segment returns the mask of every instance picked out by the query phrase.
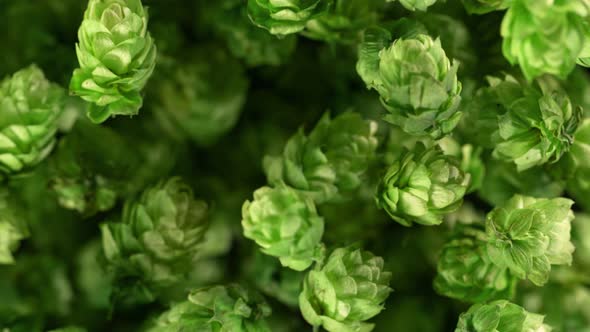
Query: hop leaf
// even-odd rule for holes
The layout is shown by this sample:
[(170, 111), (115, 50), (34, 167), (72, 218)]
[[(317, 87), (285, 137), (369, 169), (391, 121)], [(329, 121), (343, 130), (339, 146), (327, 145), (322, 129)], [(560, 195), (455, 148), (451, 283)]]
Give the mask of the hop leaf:
[(195, 200), (191, 188), (178, 178), (172, 178), (145, 190), (137, 200), (131, 200), (126, 203), (121, 223), (107, 223), (101, 225), (104, 256), (110, 273), (123, 284), (122, 295), (126, 292), (137, 292), (147, 301), (151, 300), (159, 290), (183, 279), (185, 274), (189, 272), (191, 263), (197, 253), (207, 227), (207, 207), (206, 202)]
[(55, 142), (55, 135), (58, 125), (58, 119), (61, 113), (65, 93), (60, 87), (47, 81), (42, 71), (34, 64), (17, 72), (13, 76), (5, 78), (0, 85), (0, 179), (4, 176), (13, 175), (24, 172), (40, 163), (51, 151)]
[(164, 78), (160, 80), (154, 90), (158, 97), (159, 105), (156, 110), (155, 114), (171, 135), (180, 138), (188, 137), (200, 145), (210, 145), (215, 142), (235, 125), (245, 102), (248, 85), (243, 66), (237, 61), (230, 57), (224, 49), (216, 46), (205, 46), (191, 53), (190, 62), (176, 64)]
[(303, 290), (299, 298), (300, 309), (306, 321), (315, 326), (321, 326), (328, 331), (332, 332), (347, 331), (371, 331), (374, 325), (364, 322), (375, 316), (383, 309), (383, 305), (390, 293), (389, 282), (392, 273), (383, 271), (383, 259), (369, 252), (351, 248), (340, 248), (333, 251), (324, 265), (309, 272), (304, 282)]
[(217, 286), (195, 290), (188, 295), (188, 300), (176, 304), (160, 316), (153, 326), (147, 329), (148, 332), (204, 331), (260, 332), (271, 332), (264, 318), (271, 314), (271, 309), (261, 296), (255, 293), (249, 292), (238, 285), (230, 285), (228, 286)]
[(534, 166), (558, 161), (564, 153), (568, 151), (573, 141), (573, 136), (581, 116), (581, 108), (573, 107), (567, 95), (558, 90), (549, 92), (536, 87), (519, 83), (513, 76), (506, 76), (504, 80), (489, 78), (490, 87), (480, 89), (469, 107), (470, 115), (465, 121), (466, 125), (471, 127), (471, 136), (480, 144), (489, 148), (494, 148), (493, 155), (497, 159), (515, 163), (519, 171), (526, 170)]
[(571, 221), (575, 218), (571, 209), (573, 201), (563, 198), (546, 199), (516, 195), (502, 206), (494, 209), (487, 215), (486, 226), (486, 232), (488, 236), (487, 252), (492, 262), (500, 268), (508, 268), (516, 276), (521, 279), (527, 278), (536, 285), (540, 286), (546, 283), (552, 265), (558, 265), (571, 264), (574, 247), (570, 240)]
[(483, 14), (494, 11), (501, 10), (505, 9), (509, 7), (509, 0), (462, 0), (464, 6), (467, 11), (472, 14)]
[(543, 323), (544, 316), (526, 311), (525, 309), (515, 304), (505, 300), (498, 300), (485, 304), (476, 304), (470, 307), (468, 311), (461, 314), (455, 332), (489, 332), (500, 331), (523, 332), (548, 332), (552, 329)]
[(324, 231), (324, 223), (322, 218), (318, 216), (315, 206), (312, 200), (301, 195), (296, 191), (286, 186), (282, 185), (275, 188), (263, 187), (254, 192), (254, 200), (245, 202), (242, 208), (242, 223), (244, 236), (256, 242), (265, 254), (279, 258), (282, 265), (298, 271), (302, 271), (308, 268), (314, 261), (318, 259), (320, 242)]
[(323, 116), (309, 136), (305, 136), (302, 129), (287, 142), (282, 157), (264, 157), (264, 167), (269, 183), (273, 184), (284, 183), (312, 197), (317, 203), (321, 203), (340, 199), (342, 195), (359, 187), (362, 181), (362, 177), (368, 167), (376, 149), (378, 142), (375, 136), (377, 129), (375, 122), (363, 120), (358, 113), (347, 112), (331, 120), (328, 112)]
[(153, 71), (156, 61), (156, 47), (147, 29), (148, 18), (147, 11), (142, 5), (140, 0), (90, 0), (78, 33), (79, 43), (75, 46), (80, 67), (74, 71), (70, 84), (70, 91), (93, 104), (88, 112), (88, 116), (93, 122), (100, 123), (105, 121), (112, 115), (136, 115), (144, 102), (140, 93)]
[(248, 0), (248, 13), (250, 18), (255, 25), (268, 30), (271, 34), (278, 35), (286, 35), (299, 32), (303, 30), (307, 22), (315, 17), (325, 13), (332, 4), (332, 0), (292, 0), (287, 2), (280, 0)]
[(14, 263), (13, 252), (17, 249), (20, 241), (29, 236), (28, 226), (25, 221), (23, 216), (14, 200), (10, 198), (10, 193), (5, 190), (0, 190), (0, 264), (10, 264)]
[(426, 149), (422, 146), (418, 146), (412, 151), (408, 151), (402, 155), (391, 165), (382, 179), (378, 189), (376, 199), (377, 205), (384, 209), (397, 222), (405, 226), (411, 226), (413, 222), (425, 225), (436, 225), (441, 224), (443, 215), (459, 208), (470, 182), (470, 175), (463, 172), (458, 162), (454, 157), (444, 155), (438, 147)]
[(440, 294), (463, 301), (477, 303), (502, 298), (513, 298), (516, 285), (516, 278), (510, 274), (507, 268), (500, 268), (494, 265), (487, 255), (486, 248), (486, 234), (477, 227), (464, 226), (459, 228), (456, 233), (444, 246), (438, 260), (438, 273), (434, 281), (435, 290)]
[(504, 38), (502, 48), (504, 55), (511, 64), (519, 64), (525, 76), (529, 81), (545, 73), (556, 75), (564, 79), (574, 69), (577, 59), (582, 52), (589, 27), (585, 22), (590, 12), (590, 4), (586, 1), (571, 0), (561, 1), (513, 0), (510, 5), (501, 26), (501, 33)]
[(368, 87), (374, 89), (379, 92), (383, 104), (389, 113), (383, 118), (388, 122), (401, 127), (405, 131), (413, 135), (429, 135), (434, 138), (439, 138), (449, 133), (454, 129), (461, 117), (462, 113), (458, 111), (460, 100), (461, 84), (457, 79), (458, 63), (449, 61), (442, 47), (439, 39), (434, 40), (427, 35), (421, 34), (400, 38), (396, 40), (388, 47), (391, 37), (390, 33), (382, 29), (372, 29), (365, 32), (364, 42), (360, 45), (357, 66), (357, 71)]

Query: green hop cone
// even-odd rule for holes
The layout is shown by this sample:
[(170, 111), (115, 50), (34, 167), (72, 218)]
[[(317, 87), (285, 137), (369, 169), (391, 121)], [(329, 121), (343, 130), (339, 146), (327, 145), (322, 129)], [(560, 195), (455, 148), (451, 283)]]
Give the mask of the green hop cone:
[(273, 157), (267, 156), (264, 160), (264, 167), (269, 183), (274, 184), (285, 183), (311, 197), (318, 203), (328, 202), (340, 199), (345, 194), (357, 189), (361, 184), (366, 171), (378, 145), (376, 135), (377, 127), (375, 122), (363, 119), (358, 113), (348, 112), (331, 119), (328, 112), (322, 117), (312, 132), (306, 137), (301, 128), (287, 143), (281, 156)]
[(392, 35), (384, 29), (374, 28), (366, 31), (359, 49), (359, 59), (357, 63), (357, 71), (369, 88), (373, 88), (380, 94), (382, 103), (389, 113), (383, 118), (388, 122), (401, 127), (405, 131), (413, 135), (429, 135), (433, 138), (437, 139), (451, 132), (458, 123), (462, 115), (458, 108), (460, 101), (461, 84), (457, 79), (458, 63), (449, 61), (439, 39), (433, 40), (430, 36), (422, 34), (408, 36), (397, 39), (391, 44)]
[(392, 274), (383, 270), (384, 262), (382, 258), (374, 255), (370, 252), (352, 248), (340, 248), (333, 251), (324, 265), (308, 272), (299, 301), (301, 313), (307, 322), (315, 326), (321, 326), (326, 330), (331, 332), (352, 331), (371, 331), (374, 325), (364, 321), (374, 317), (384, 309), (384, 303), (391, 291), (389, 283)]
[(296, 191), (284, 185), (280, 185), (275, 188), (263, 187), (254, 192), (254, 200), (244, 202), (242, 209), (242, 223), (244, 236), (254, 241), (260, 246), (263, 253), (276, 257), (280, 260), (282, 265), (297, 271), (302, 271), (308, 268), (312, 263), (318, 259), (321, 252), (320, 244), (324, 229), (324, 221), (317, 213), (315, 205), (311, 199), (301, 195)]
[(500, 298), (510, 299), (514, 296), (517, 279), (505, 268), (500, 268), (494, 265), (488, 256), (486, 250), (486, 235), (484, 231), (475, 226), (465, 226), (459, 228), (454, 236), (444, 246), (438, 260), (437, 275), (434, 281), (434, 288), (439, 294), (466, 302), (478, 303)]
[(575, 218), (571, 208), (574, 202), (565, 198), (546, 199), (515, 195), (502, 206), (496, 208), (487, 214), (486, 227), (486, 232), (488, 236), (487, 252), (492, 262), (500, 268), (507, 268), (516, 276), (521, 279), (528, 279), (536, 285), (541, 286), (547, 282), (552, 265), (571, 265), (574, 247), (570, 240), (571, 221)]
[(488, 148), (493, 148), (493, 158), (516, 164), (518, 171), (523, 171), (535, 166), (558, 161), (564, 153), (568, 151), (573, 141), (573, 137), (583, 111), (578, 107), (574, 107), (569, 98), (564, 92), (557, 90), (553, 91), (543, 86), (543, 81), (538, 81), (539, 87), (527, 85), (519, 82), (513, 77), (508, 75), (503, 79), (488, 77), (490, 87), (480, 88), (469, 107), (469, 115), (465, 122), (467, 130), (478, 143)]
[(147, 29), (148, 15), (140, 0), (90, 0), (78, 33), (79, 43), (75, 46), (80, 67), (74, 71), (70, 84), (70, 91), (93, 104), (88, 112), (88, 116), (93, 122), (98, 123), (104, 122), (112, 115), (133, 115), (137, 114), (143, 102), (141, 91), (152, 73), (156, 63), (156, 47)]
[(65, 91), (45, 78), (43, 72), (34, 64), (4, 79), (0, 84), (0, 180), (4, 177), (28, 171), (47, 157), (55, 144), (55, 137), (58, 127), (58, 120), (61, 113), (65, 95)]
[(324, 14), (332, 4), (332, 0), (291, 0), (287, 1), (281, 0), (248, 0), (248, 13), (251, 20), (254, 24), (269, 31), (272, 34), (281, 36), (299, 32), (303, 30), (308, 21), (320, 15)]
[(145, 190), (138, 199), (128, 201), (124, 208), (122, 222), (101, 224), (101, 228), (104, 254), (108, 270), (123, 288), (120, 293), (136, 292), (147, 301), (152, 300), (159, 290), (180, 281), (190, 270), (192, 261), (198, 253), (198, 247), (201, 243), (208, 225), (207, 218), (207, 204), (194, 198), (191, 188), (179, 178), (172, 178)]
[(382, 208), (397, 222), (405, 226), (410, 226), (414, 223), (425, 225), (437, 225), (442, 223), (444, 215), (458, 209), (461, 205), (470, 182), (470, 175), (463, 172), (456, 157), (444, 155), (440, 148), (436, 147), (426, 149), (422, 145), (418, 145), (414, 150), (405, 152), (391, 165), (382, 179), (377, 191), (376, 200), (377, 205)]
[(19, 210), (18, 206), (14, 200), (10, 198), (10, 193), (6, 190), (0, 189), (0, 265), (5, 264), (13, 264), (15, 261), (13, 255), (14, 251), (18, 248), (20, 241), (28, 237), (29, 233), (28, 226), (23, 218), (23, 213)]
[(233, 128), (237, 121), (246, 99), (248, 83), (243, 66), (229, 55), (223, 48), (211, 45), (202, 47), (197, 50), (190, 52), (189, 63), (177, 63), (164, 78), (156, 82), (157, 89), (153, 93), (158, 97), (158, 106), (155, 113), (160, 121), (172, 136), (188, 137), (200, 145), (210, 145), (214, 143), (224, 134)]
[(488, 13), (494, 11), (501, 10), (505, 9), (509, 7), (509, 0), (461, 0), (466, 10), (471, 14), (483, 14)]
[(544, 319), (543, 315), (528, 312), (523, 308), (515, 304), (505, 300), (498, 300), (485, 304), (482, 303), (471, 306), (468, 311), (461, 314), (455, 332), (498, 332), (502, 331), (511, 332), (547, 332), (552, 331), (550, 327), (543, 323)]
[(167, 311), (162, 314), (146, 332), (206, 331), (251, 332), (271, 332), (265, 319), (271, 314), (271, 308), (258, 293), (248, 291), (238, 285), (229, 285), (227, 286), (215, 286), (192, 291), (188, 296), (188, 300), (175, 304)]
[[(417, 10), (422, 11), (426, 11), (428, 7), (432, 6), (433, 5), (438, 1), (436, 0), (398, 0), (407, 10), (413, 11)], [(392, 2), (397, 1), (395, 0), (387, 0), (388, 2)]]
[(590, 2), (583, 0), (546, 1), (532, 0), (513, 0), (502, 22), (501, 31), (503, 39), (503, 54), (511, 64), (519, 64), (525, 76), (529, 81), (545, 73), (552, 74), (564, 79), (575, 67), (576, 61), (583, 51), (585, 40), (589, 27), (585, 22), (590, 12)]
[(303, 35), (312, 39), (321, 40), (329, 42), (352, 43), (356, 43), (360, 32), (364, 29), (377, 21), (377, 11), (380, 10), (384, 2), (383, 0), (335, 0), (334, 4), (325, 14), (318, 17), (307, 22)]

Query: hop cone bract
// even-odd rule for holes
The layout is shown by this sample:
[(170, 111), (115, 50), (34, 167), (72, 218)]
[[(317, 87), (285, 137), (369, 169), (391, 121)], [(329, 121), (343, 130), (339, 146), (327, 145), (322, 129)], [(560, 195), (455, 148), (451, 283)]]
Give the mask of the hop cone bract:
[(136, 115), (144, 102), (140, 93), (154, 69), (156, 61), (156, 47), (147, 29), (148, 15), (140, 0), (90, 0), (78, 33), (79, 43), (75, 46), (80, 67), (74, 71), (70, 84), (70, 91), (93, 104), (87, 114), (91, 120), (98, 123), (105, 121), (112, 115)]

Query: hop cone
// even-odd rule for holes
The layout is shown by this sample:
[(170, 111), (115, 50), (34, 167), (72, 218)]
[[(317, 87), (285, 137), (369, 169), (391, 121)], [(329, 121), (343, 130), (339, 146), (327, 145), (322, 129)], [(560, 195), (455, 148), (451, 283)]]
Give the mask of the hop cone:
[(195, 200), (191, 188), (178, 178), (172, 178), (147, 189), (137, 200), (128, 201), (125, 206), (121, 223), (109, 223), (101, 225), (104, 255), (110, 272), (132, 292), (137, 292), (147, 300), (151, 300), (157, 291), (178, 281), (190, 270), (192, 261), (203, 238), (207, 225), (207, 205), (202, 201)]
[(519, 172), (535, 166), (558, 161), (564, 153), (568, 151), (573, 141), (573, 136), (581, 116), (581, 108), (573, 107), (567, 95), (560, 91), (544, 91), (540, 88), (521, 84), (514, 77), (508, 76), (503, 80), (489, 77), (490, 87), (479, 90), (470, 109), (471, 113), (465, 123), (475, 132), (472, 136), (482, 145), (494, 149), (493, 156), (500, 160), (514, 162)]
[(438, 147), (426, 149), (418, 145), (413, 151), (408, 151), (397, 159), (389, 168), (379, 184), (376, 200), (378, 206), (382, 208), (396, 221), (405, 226), (411, 226), (413, 222), (425, 225), (438, 225), (442, 222), (444, 214), (454, 211), (459, 208), (470, 182), (470, 175), (463, 172), (460, 167), (459, 163), (454, 157), (444, 155)]
[(548, 332), (552, 329), (543, 323), (544, 316), (526, 311), (525, 309), (513, 303), (503, 300), (498, 300), (485, 304), (476, 304), (470, 307), (468, 311), (461, 314), (455, 332), (498, 332), (502, 331), (519, 332)]
[(438, 273), (434, 281), (435, 290), (442, 295), (463, 301), (477, 303), (502, 298), (511, 299), (514, 295), (516, 284), (516, 278), (510, 274), (507, 269), (495, 266), (487, 255), (486, 248), (486, 233), (476, 227), (464, 226), (458, 231), (443, 248), (438, 261)]
[(333, 252), (322, 267), (309, 272), (304, 282), (303, 290), (299, 298), (300, 309), (306, 321), (315, 326), (321, 326), (326, 330), (331, 332), (348, 331), (371, 331), (374, 325), (363, 322), (375, 316), (384, 308), (383, 304), (391, 291), (389, 284), (391, 273), (383, 271), (383, 259), (369, 252), (350, 248), (339, 248)]
[(183, 137), (188, 137), (200, 145), (209, 145), (213, 143), (221, 136), (229, 131), (236, 123), (246, 99), (248, 85), (243, 66), (228, 54), (223, 48), (210, 46), (191, 53), (190, 62), (176, 64), (168, 76), (158, 82), (157, 94), (160, 105), (155, 113), (172, 135)]
[(377, 129), (375, 122), (363, 120), (358, 113), (347, 112), (333, 119), (327, 113), (323, 116), (309, 136), (305, 136), (301, 130), (289, 140), (284, 149), (282, 157), (265, 157), (264, 166), (269, 183), (273, 184), (284, 183), (312, 197), (316, 202), (320, 203), (339, 199), (344, 194), (352, 191), (360, 186), (364, 174), (369, 165), (369, 161), (373, 158), (378, 142), (375, 136)]
[(519, 64), (526, 78), (530, 80), (545, 73), (556, 75), (564, 79), (574, 68), (577, 60), (583, 49), (586, 35), (589, 27), (584, 23), (590, 12), (590, 3), (586, 1), (573, 0), (557, 1), (522, 0), (513, 0), (502, 22), (501, 31), (503, 39), (502, 47), (504, 55), (511, 64)]
[(461, 84), (457, 79), (458, 63), (449, 61), (442, 47), (439, 39), (433, 40), (428, 35), (420, 34), (397, 39), (388, 47), (388, 43), (391, 38), (390, 34), (382, 30), (373, 29), (365, 32), (365, 39), (359, 50), (359, 59), (357, 63), (357, 71), (368, 87), (373, 88), (379, 92), (383, 104), (389, 113), (383, 118), (389, 122), (400, 127), (405, 131), (413, 135), (429, 135), (434, 138), (439, 138), (451, 132), (460, 120), (462, 113), (458, 111), (460, 100)]
[(332, 4), (332, 0), (292, 0), (288, 1), (278, 0), (248, 0), (248, 13), (250, 18), (255, 25), (268, 30), (271, 34), (278, 35), (286, 35), (299, 32), (304, 29), (307, 22), (317, 16), (325, 13)]
[(335, 0), (334, 4), (325, 14), (318, 17), (307, 22), (305, 30), (303, 34), (307, 37), (314, 39), (330, 42), (356, 43), (360, 31), (376, 22), (377, 18), (377, 11), (384, 2), (381, 0)]
[(527, 278), (536, 285), (540, 286), (546, 283), (552, 265), (571, 265), (574, 247), (570, 240), (571, 221), (574, 217), (571, 207), (574, 201), (564, 198), (546, 199), (515, 195), (504, 205), (493, 210), (487, 215), (486, 226), (486, 232), (488, 236), (487, 252), (492, 262), (500, 268), (507, 268), (516, 276), (521, 279)]
[(98, 212), (110, 210), (115, 204), (118, 198), (127, 193), (127, 185), (133, 182), (133, 176), (140, 163), (135, 147), (130, 145), (111, 129), (103, 126), (94, 125), (83, 119), (79, 119), (71, 131), (60, 142), (55, 152), (49, 159), (52, 175), (50, 182), (50, 186), (56, 194), (60, 205), (65, 208), (75, 210), (87, 216), (93, 215)]
[(507, 8), (509, 0), (462, 0), (464, 6), (467, 11), (472, 14), (484, 14), (490, 12)]
[[(400, 3), (407, 9), (411, 11), (419, 10), (420, 11), (426, 11), (428, 7), (432, 6), (433, 5), (438, 1), (436, 0), (399, 0)], [(393, 2), (396, 0), (386, 0), (389, 2)]]
[(78, 33), (79, 43), (75, 46), (80, 67), (74, 71), (70, 84), (70, 90), (92, 104), (87, 116), (94, 122), (99, 123), (106, 121), (111, 115), (136, 115), (144, 102), (140, 93), (153, 71), (156, 61), (156, 48), (150, 35), (147, 31), (148, 15), (140, 0), (90, 0)]
[(65, 93), (62, 89), (46, 80), (42, 71), (35, 64), (16, 72), (13, 76), (5, 78), (0, 84), (0, 178), (23, 172), (35, 166), (49, 154), (54, 146), (56, 133)]
[(249, 292), (237, 285), (217, 286), (192, 291), (186, 301), (175, 304), (160, 316), (153, 326), (147, 329), (148, 332), (174, 332), (185, 331), (222, 332), (271, 332), (264, 318), (271, 314), (271, 308), (258, 294)]
[(308, 268), (318, 256), (318, 251), (324, 228), (324, 223), (322, 218), (318, 216), (315, 206), (312, 200), (301, 195), (296, 191), (283, 185), (275, 188), (263, 187), (254, 192), (254, 200), (245, 202), (242, 208), (242, 224), (245, 237), (255, 241), (262, 249), (265, 254), (279, 258), (282, 265), (298, 271), (302, 271)]
[(29, 236), (29, 234), (27, 225), (15, 202), (10, 197), (10, 193), (5, 190), (0, 190), (0, 265), (5, 264), (10, 264), (14, 263), (13, 252), (18, 248), (20, 241)]

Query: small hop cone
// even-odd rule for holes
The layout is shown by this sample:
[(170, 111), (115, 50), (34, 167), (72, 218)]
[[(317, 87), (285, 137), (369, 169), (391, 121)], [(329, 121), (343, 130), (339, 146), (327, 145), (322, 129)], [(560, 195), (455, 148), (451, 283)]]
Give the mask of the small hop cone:
[(281, 36), (299, 32), (304, 29), (307, 22), (317, 16), (324, 14), (332, 4), (332, 0), (291, 0), (287, 2), (280, 0), (248, 0), (248, 14), (253, 24), (267, 30), (272, 34)]
[(510, 2), (509, 8), (503, 20), (501, 28), (501, 34), (503, 38), (502, 50), (505, 57), (512, 64), (519, 64), (525, 77), (530, 81), (543, 74), (551, 74), (565, 79), (574, 68), (578, 57), (582, 55), (586, 38), (590, 28), (586, 22), (590, 12), (590, 3), (586, 1), (559, 1), (515, 0)]
[(323, 266), (310, 271), (304, 281), (303, 290), (299, 298), (300, 309), (306, 321), (315, 326), (321, 326), (328, 331), (332, 332), (347, 331), (372, 331), (373, 325), (364, 321), (374, 317), (383, 310), (385, 301), (391, 291), (389, 283), (392, 274), (383, 270), (383, 259), (369, 252), (351, 248), (340, 248), (333, 251)]
[(324, 221), (317, 213), (315, 206), (312, 200), (301, 195), (296, 191), (284, 185), (275, 188), (263, 187), (254, 192), (254, 200), (245, 202), (242, 208), (242, 224), (244, 236), (256, 242), (265, 254), (276, 257), (280, 260), (282, 265), (297, 271), (304, 271), (317, 259), (320, 252), (320, 243), (324, 229)]
[(160, 289), (179, 281), (190, 270), (192, 261), (198, 253), (198, 248), (202, 241), (208, 225), (206, 202), (194, 200), (192, 189), (178, 178), (171, 178), (145, 190), (139, 199), (129, 201), (125, 206), (121, 223), (108, 223), (101, 225), (104, 253), (107, 265), (116, 279), (133, 280), (142, 292), (150, 298)]
[(467, 11), (472, 14), (484, 14), (490, 12), (507, 8), (509, 5), (509, 0), (462, 0), (464, 6)]
[(147, 29), (148, 15), (140, 0), (90, 0), (78, 33), (79, 43), (75, 46), (80, 67), (74, 71), (70, 84), (70, 91), (92, 104), (87, 116), (94, 122), (99, 123), (104, 122), (112, 115), (135, 115), (142, 106), (143, 100), (140, 93), (153, 71), (156, 63), (156, 47)]
[(271, 332), (265, 319), (271, 314), (271, 309), (261, 296), (256, 293), (247, 290), (238, 285), (231, 285), (227, 286), (216, 286), (195, 290), (190, 293), (186, 301), (175, 304), (158, 318), (152, 327), (148, 328), (147, 332), (194, 331), (263, 332)]
[(301, 130), (287, 142), (282, 157), (264, 157), (264, 167), (269, 183), (274, 184), (285, 183), (312, 198), (317, 203), (321, 203), (339, 200), (346, 194), (356, 189), (361, 185), (363, 177), (376, 150), (378, 143), (376, 136), (377, 126), (375, 122), (363, 119), (358, 113), (347, 112), (332, 119), (328, 112), (323, 116), (308, 137)]
[(450, 61), (442, 47), (439, 39), (434, 40), (429, 36), (424, 34), (410, 35), (397, 39), (391, 44), (392, 35), (388, 32), (377, 29), (372, 29), (365, 32), (365, 40), (361, 45), (359, 51), (359, 59), (357, 63), (357, 71), (369, 88), (373, 88), (380, 94), (382, 102), (389, 113), (383, 118), (388, 122), (400, 127), (408, 133), (417, 136), (428, 135), (435, 139), (440, 138), (450, 133), (457, 125), (462, 115), (458, 108), (461, 99), (460, 94), (462, 87), (457, 78), (458, 63)]
[[(428, 7), (432, 6), (433, 5), (438, 1), (436, 0), (399, 0), (399, 1), (407, 10), (414, 11), (418, 10), (419, 11), (426, 11)], [(392, 2), (396, 0), (387, 0), (388, 2)]]
[(510, 299), (514, 296), (517, 279), (505, 268), (500, 268), (492, 263), (486, 252), (486, 235), (484, 231), (474, 226), (466, 226), (460, 228), (457, 232), (444, 246), (438, 260), (437, 275), (434, 281), (434, 288), (439, 294), (467, 302), (484, 302), (495, 299), (505, 298)]
[(461, 314), (455, 332), (491, 332), (495, 331), (526, 332), (550, 332), (552, 328), (542, 322), (545, 320), (543, 315), (528, 312), (523, 308), (515, 304), (505, 300), (499, 300), (485, 304), (476, 304), (470, 307), (468, 311)]
[(444, 215), (458, 209), (469, 186), (470, 180), (470, 175), (463, 172), (458, 161), (455, 157), (444, 155), (438, 147), (426, 149), (420, 145), (412, 151), (408, 151), (402, 155), (390, 166), (379, 185), (376, 197), (376, 203), (388, 213), (392, 219), (405, 226), (411, 226), (413, 222), (430, 226), (442, 223)]
[(492, 262), (500, 268), (507, 268), (516, 276), (521, 279), (528, 279), (536, 285), (541, 286), (547, 282), (552, 265), (570, 265), (572, 261), (572, 255), (574, 247), (570, 240), (571, 221), (575, 218), (571, 208), (573, 201), (565, 198), (546, 199), (515, 195), (502, 206), (496, 208), (487, 215), (486, 226), (486, 232), (488, 236), (487, 252)]
[(55, 137), (58, 127), (58, 120), (62, 110), (65, 93), (60, 87), (48, 81), (41, 70), (35, 64), (16, 72), (13, 76), (5, 78), (0, 84), (0, 178), (25, 172), (37, 165), (49, 155), (55, 144)]
[(24, 213), (20, 210), (18, 205), (11, 197), (10, 193), (6, 190), (0, 190), (0, 265), (5, 264), (12, 264), (15, 262), (13, 254), (19, 246), (20, 241), (29, 236), (28, 226), (24, 218)]

